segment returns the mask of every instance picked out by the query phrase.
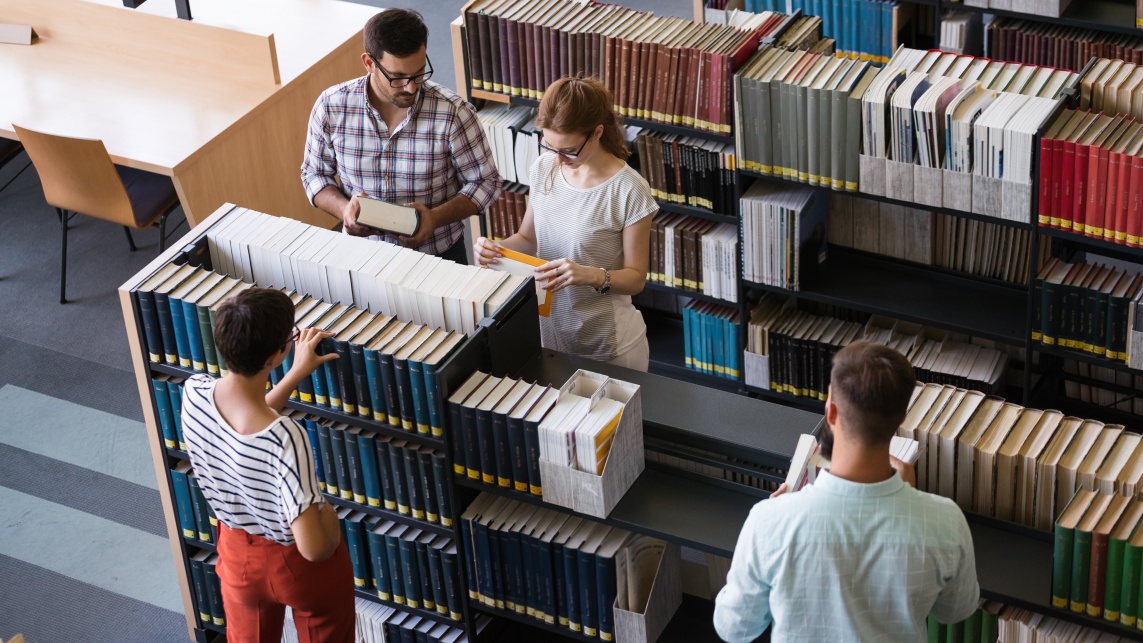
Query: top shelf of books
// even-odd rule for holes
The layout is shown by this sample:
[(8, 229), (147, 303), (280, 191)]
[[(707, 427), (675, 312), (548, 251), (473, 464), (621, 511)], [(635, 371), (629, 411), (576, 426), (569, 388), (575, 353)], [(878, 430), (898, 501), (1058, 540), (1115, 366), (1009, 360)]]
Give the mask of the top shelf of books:
[(1043, 21), (1058, 25), (1138, 36), (1143, 35), (1143, 29), (1137, 27), (1136, 7), (1133, 3), (1116, 0), (1073, 0), (1069, 3), (1063, 2), (1066, 6), (1059, 17), (1017, 10), (1023, 3), (1018, 0), (1014, 2), (1003, 2), (980, 0), (971, 4), (954, 2), (943, 2), (942, 6), (1020, 19)]

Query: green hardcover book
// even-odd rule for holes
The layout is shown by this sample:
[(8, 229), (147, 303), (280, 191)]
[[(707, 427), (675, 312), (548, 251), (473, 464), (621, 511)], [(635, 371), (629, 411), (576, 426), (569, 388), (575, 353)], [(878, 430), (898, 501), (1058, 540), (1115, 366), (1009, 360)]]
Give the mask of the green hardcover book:
[(942, 635), (942, 625), (936, 621), (936, 619), (930, 615), (928, 616), (926, 621), (927, 627), (927, 639), (928, 643), (944, 643), (944, 638)]
[(431, 431), (428, 396), (424, 372), (423, 361), (438, 347), (442, 344), (449, 335), (447, 331), (437, 329), (414, 351), (407, 357), (407, 366), (413, 403), (414, 423), (417, 433), (424, 435), (429, 435)]
[(1048, 345), (1056, 345), (1060, 337), (1063, 300), (1061, 290), (1061, 283), (1075, 264), (1067, 264), (1061, 262), (1056, 264), (1050, 272), (1045, 275), (1042, 281), (1041, 322), (1041, 342)]
[[(398, 397), (398, 405), (401, 427), (407, 431), (417, 431), (417, 425), (414, 404), (414, 395), (412, 385), (412, 380), (408, 362), (409, 358), (425, 342), (433, 335), (434, 330), (427, 327), (419, 327), (416, 333), (398, 350), (392, 354), (391, 359), (394, 380)], [(429, 430), (426, 422), (424, 433), (428, 434)]]
[(1120, 624), (1130, 627), (1136, 626), (1138, 618), (1141, 589), (1141, 577), (1143, 577), (1143, 527), (1137, 527), (1124, 548), (1123, 569), (1120, 593)]
[(1075, 531), (1072, 555), (1072, 566), (1070, 588), (1069, 608), (1072, 612), (1081, 613), (1086, 612), (1089, 582), (1086, 582), (1090, 574), (1090, 563), (1092, 539), (1092, 532), (1112, 499), (1111, 495), (1097, 494), (1081, 520), (1075, 527)]
[(962, 621), (946, 625), (944, 643), (961, 643), (964, 641), (965, 631), (965, 621)]
[(214, 305), (226, 299), (231, 291), (235, 290), (242, 282), (232, 277), (225, 277), (201, 298), (196, 303), (196, 317), (199, 325), (205, 358), (206, 372), (216, 376), (220, 374), (220, 366), (214, 339), (211, 311)]
[(347, 469), (349, 476), (350, 488), (353, 501), (359, 504), (366, 504), (365, 480), (358, 442), (358, 438), (361, 432), (360, 427), (347, 427), (344, 433)]
[(210, 598), (207, 587), (207, 581), (205, 576), (204, 563), (212, 552), (200, 550), (190, 558), (189, 563), (191, 571), (193, 592), (199, 621), (205, 624), (211, 623)]
[(1122, 587), (1125, 570), (1124, 564), (1127, 542), (1143, 516), (1143, 501), (1132, 500), (1110, 534), (1108, 543), (1103, 616), (1107, 621), (1120, 621), (1122, 606)]
[(984, 605), (981, 610), (982, 617), (981, 624), (981, 640), (985, 642), (993, 643), (997, 641), (999, 637), (999, 613), (1003, 606), (999, 603), (988, 601)]
[(1074, 548), (1075, 530), (1084, 513), (1095, 497), (1095, 493), (1088, 490), (1079, 490), (1061, 513), (1054, 529), (1054, 540), (1052, 602), (1053, 606), (1060, 609), (1066, 609), (1071, 595), (1072, 577), (1072, 553)]
[(218, 553), (213, 553), (203, 562), (203, 568), (210, 601), (211, 622), (217, 626), (226, 626), (225, 615), (220, 579), (216, 569), (219, 558)]
[(983, 614), (981, 609), (978, 608), (970, 617), (963, 622), (963, 636), (961, 640), (965, 643), (982, 643), (981, 635)]

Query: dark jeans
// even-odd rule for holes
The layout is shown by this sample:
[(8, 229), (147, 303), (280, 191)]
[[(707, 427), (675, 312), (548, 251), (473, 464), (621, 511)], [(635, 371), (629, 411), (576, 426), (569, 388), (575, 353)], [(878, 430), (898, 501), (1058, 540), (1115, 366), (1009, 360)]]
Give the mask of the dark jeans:
[(468, 265), (467, 250), (463, 235), (450, 248), (438, 255), (440, 258), (454, 262), (463, 265)]

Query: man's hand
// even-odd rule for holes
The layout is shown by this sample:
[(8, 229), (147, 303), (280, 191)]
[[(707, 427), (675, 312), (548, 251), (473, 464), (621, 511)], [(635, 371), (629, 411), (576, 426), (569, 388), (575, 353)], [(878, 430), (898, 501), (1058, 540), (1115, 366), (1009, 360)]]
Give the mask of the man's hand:
[(421, 217), (420, 226), (416, 235), (412, 236), (399, 236), (400, 241), (404, 246), (415, 249), (425, 244), (429, 239), (437, 227), (436, 216), (432, 209), (422, 204), (414, 203), (407, 203), (406, 205), (415, 209), (419, 212)]
[(357, 195), (353, 195), (345, 205), (341, 212), (341, 218), (345, 231), (352, 236), (367, 237), (378, 233), (371, 228), (357, 224), (357, 220), (360, 210), (358, 196), (365, 196), (364, 192)]
[(772, 499), (785, 494), (788, 490), (786, 483), (782, 483), (769, 497)]
[(914, 466), (899, 459), (894, 456), (890, 455), (890, 463), (892, 467), (898, 471), (903, 481), (904, 481), (911, 486), (916, 487), (916, 478)]

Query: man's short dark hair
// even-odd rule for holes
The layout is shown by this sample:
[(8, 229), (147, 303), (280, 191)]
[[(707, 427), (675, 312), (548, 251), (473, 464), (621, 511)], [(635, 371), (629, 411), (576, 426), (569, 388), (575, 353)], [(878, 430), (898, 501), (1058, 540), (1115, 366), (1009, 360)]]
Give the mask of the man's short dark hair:
[(845, 347), (834, 356), (831, 374), (831, 399), (838, 407), (847, 428), (866, 445), (886, 443), (894, 436), (904, 418), (916, 381), (913, 368), (902, 354), (886, 346), (865, 341), (857, 341)]
[(259, 372), (274, 353), (290, 342), (294, 325), (294, 305), (287, 295), (277, 290), (255, 287), (243, 291), (225, 300), (216, 311), (214, 338), (216, 349), (230, 371), (240, 375), (253, 376)]
[(378, 61), (386, 52), (400, 58), (411, 56), (427, 45), (428, 30), (420, 13), (410, 9), (392, 8), (381, 12), (370, 18), (364, 29), (364, 44), (366, 52)]

